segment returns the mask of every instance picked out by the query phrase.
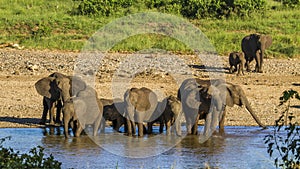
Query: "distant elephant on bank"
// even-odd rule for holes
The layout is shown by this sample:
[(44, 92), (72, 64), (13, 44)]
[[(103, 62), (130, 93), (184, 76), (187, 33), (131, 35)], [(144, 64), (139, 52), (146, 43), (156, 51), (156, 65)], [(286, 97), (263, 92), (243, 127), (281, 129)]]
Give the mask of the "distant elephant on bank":
[(207, 134), (217, 126), (216, 122), (220, 122), (219, 123), (220, 132), (224, 130), (225, 113), (226, 115), (225, 109), (227, 105), (231, 107), (235, 105), (242, 106), (244, 105), (249, 112), (258, 124), (261, 127), (265, 128), (265, 125), (263, 125), (252, 109), (244, 92), (240, 86), (229, 83), (222, 80), (213, 80), (191, 79), (186, 79), (181, 85), (178, 92), (178, 97), (182, 101), (183, 110), (186, 120), (188, 134), (197, 134), (197, 128), (198, 120), (205, 117), (205, 125), (204, 134)]
[[(151, 134), (152, 132), (152, 127), (154, 123), (160, 123), (160, 125), (159, 132), (162, 133), (165, 124), (167, 135), (169, 135), (171, 134), (171, 130), (177, 132), (175, 133), (179, 136), (181, 136), (181, 120), (182, 108), (181, 103), (178, 98), (171, 95), (171, 96), (166, 97), (162, 102), (158, 102), (157, 108), (155, 113), (162, 113), (156, 120), (149, 122), (148, 123), (148, 133)], [(170, 131), (170, 127), (172, 126), (172, 128)], [(174, 129), (175, 127), (175, 131)]]
[(84, 128), (85, 130), (86, 125), (93, 125), (93, 136), (96, 136), (101, 124), (102, 117), (103, 111), (103, 107), (102, 102), (98, 99), (97, 94), (97, 92), (92, 88), (88, 86), (87, 85), (86, 90), (83, 90), (79, 92), (78, 91), (77, 97), (73, 97), (68, 99), (64, 104), (63, 109), (64, 131), (65, 137), (68, 137), (68, 130), (70, 125), (72, 129), (75, 137), (81, 136), (80, 135)]
[(158, 118), (159, 114), (157, 117), (153, 116), (152, 115), (155, 110), (158, 103), (158, 99), (156, 94), (151, 90), (147, 88), (143, 87), (141, 88), (132, 88), (127, 90), (124, 95), (125, 108), (125, 112), (127, 124), (127, 133), (130, 137), (133, 133), (135, 136), (135, 127), (131, 127), (134, 126), (136, 122), (138, 125), (138, 136), (143, 136), (144, 132), (144, 127), (143, 122), (148, 122), (152, 121), (157, 118)]
[(244, 74), (244, 66), (246, 62), (244, 55), (244, 53), (242, 52), (231, 52), (229, 55), (229, 60), (230, 68), (229, 72), (232, 73), (236, 71), (238, 71), (237, 75), (241, 75), (241, 72), (243, 76)]
[(250, 65), (249, 65), (252, 60), (255, 59), (256, 61), (255, 71), (261, 73), (263, 72), (262, 68), (265, 49), (267, 49), (271, 46), (272, 42), (272, 37), (268, 35), (251, 34), (251, 35), (246, 36), (242, 39), (241, 46), (243, 53), (244, 51), (246, 62), (246, 67), (247, 71), (250, 71)]
[[(35, 86), (37, 93), (43, 96), (43, 107), (44, 105), (42, 119), (40, 123), (45, 125), (48, 110), (49, 110), (50, 118), (50, 123), (52, 126), (55, 122), (58, 123), (60, 122), (60, 116), (62, 104), (61, 102), (65, 102), (67, 100), (72, 96), (77, 94), (79, 91), (84, 90), (86, 86), (85, 82), (80, 79), (80, 78), (72, 76), (67, 76), (63, 74), (56, 72), (50, 75), (39, 80), (35, 83)], [(56, 121), (54, 118), (54, 110), (56, 104), (57, 110)]]

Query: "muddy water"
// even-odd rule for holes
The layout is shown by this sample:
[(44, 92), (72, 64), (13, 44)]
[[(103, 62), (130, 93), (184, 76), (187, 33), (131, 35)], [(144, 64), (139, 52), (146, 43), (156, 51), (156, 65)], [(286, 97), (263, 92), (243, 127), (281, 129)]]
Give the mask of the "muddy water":
[[(27, 152), (32, 148), (38, 145), (44, 146), (46, 155), (53, 154), (56, 160), (62, 161), (62, 168), (158, 168), (202, 168), (206, 165), (216, 168), (253, 168), (257, 169), (262, 168), (275, 168), (272, 161), (267, 154), (267, 150), (263, 140), (264, 136), (270, 133), (272, 129), (262, 130), (257, 127), (225, 127), (225, 136), (215, 135), (205, 143), (200, 144), (198, 136), (185, 136), (179, 139), (174, 136), (158, 135), (150, 137), (146, 136), (142, 138), (130, 138), (108, 130), (100, 139), (83, 136), (79, 138), (72, 137), (65, 139), (63, 135), (62, 128), (46, 129), (37, 128), (33, 129), (0, 129), (0, 138), (11, 136), (11, 140), (7, 140), (2, 144), (6, 147), (11, 147), (15, 150), (23, 153)], [(140, 146), (140, 144), (144, 145), (137, 151), (129, 151)], [(151, 144), (151, 146), (145, 146), (144, 144)], [(171, 142), (172, 144), (165, 144)], [(143, 153), (139, 154), (141, 150)]]

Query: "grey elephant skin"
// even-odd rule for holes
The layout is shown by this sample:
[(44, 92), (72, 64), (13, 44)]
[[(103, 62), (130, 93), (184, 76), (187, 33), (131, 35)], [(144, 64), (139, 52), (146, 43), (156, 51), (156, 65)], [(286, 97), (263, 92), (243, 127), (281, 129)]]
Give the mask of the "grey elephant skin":
[(263, 64), (263, 60), (265, 51), (267, 49), (271, 46), (272, 42), (272, 37), (268, 35), (252, 34), (247, 36), (246, 36), (242, 39), (241, 46), (243, 53), (244, 51), (246, 62), (246, 67), (247, 71), (250, 71), (250, 65), (249, 65), (252, 60), (255, 59), (256, 62), (255, 71), (261, 73), (263, 72), (262, 68)]
[(187, 79), (182, 83), (178, 92), (178, 96), (182, 103), (184, 115), (185, 115), (188, 134), (197, 134), (197, 128), (198, 120), (205, 118), (204, 135), (209, 135), (214, 130), (218, 122), (221, 133), (224, 131), (224, 124), (226, 111), (225, 110), (226, 106), (232, 107), (233, 105), (244, 106), (249, 112), (258, 124), (261, 127), (265, 128), (265, 125), (263, 125), (252, 109), (244, 92), (240, 86), (229, 83), (222, 80), (209, 80), (195, 79)]
[(229, 55), (229, 61), (230, 67), (229, 72), (231, 73), (235, 73), (233, 72), (238, 71), (237, 75), (241, 75), (241, 72), (243, 76), (244, 74), (244, 66), (246, 62), (244, 55), (244, 53), (242, 52), (231, 52)]
[(88, 86), (87, 86), (85, 90), (80, 91), (76, 96), (71, 98), (66, 101), (62, 109), (63, 113), (64, 127), (64, 131), (65, 137), (69, 137), (68, 133), (69, 127), (71, 127), (74, 133), (74, 137), (79, 137), (82, 132), (86, 127), (88, 125), (92, 125), (93, 127), (93, 136), (96, 136), (100, 127), (102, 119), (103, 110), (103, 106), (102, 102), (98, 99), (97, 94), (97, 92), (92, 88)]
[[(68, 76), (61, 73), (55, 72), (46, 77), (42, 78), (38, 80), (35, 84), (36, 92), (42, 96), (43, 96), (43, 113), (42, 118), (40, 123), (45, 124), (48, 111), (49, 109), (50, 119), (50, 123), (51, 125), (55, 123), (55, 122), (59, 123), (60, 122), (60, 118), (62, 103), (60, 102), (64, 102), (67, 100), (73, 95), (75, 95), (80, 91), (85, 89), (86, 85), (80, 78), (72, 76)], [(56, 106), (57, 108), (57, 112), (56, 119), (54, 119), (54, 110)]]
[(104, 99), (100, 99), (100, 100), (103, 104), (103, 120), (107, 121), (111, 121), (113, 129), (119, 132), (121, 131), (119, 130), (122, 125), (125, 125), (125, 132), (127, 132), (126, 119), (124, 114), (125, 108), (125, 104), (123, 101), (119, 100), (115, 100)]
[[(176, 132), (177, 136), (181, 136), (181, 120), (182, 108), (181, 103), (177, 97), (171, 95), (171, 96), (166, 97), (162, 102), (158, 102), (158, 104), (155, 113), (162, 113), (156, 120), (149, 122), (148, 123), (148, 133), (151, 134), (152, 132), (152, 127), (154, 123), (159, 123), (160, 125), (159, 132), (161, 133), (163, 132), (163, 128), (165, 125), (167, 135), (171, 135), (171, 131)], [(172, 129), (171, 127), (172, 125)], [(175, 131), (174, 129), (175, 127)]]
[(143, 87), (141, 88), (132, 88), (127, 90), (124, 95), (125, 107), (125, 112), (128, 132), (126, 133), (130, 136), (135, 135), (136, 131), (135, 132), (135, 127), (131, 127), (134, 126), (136, 122), (138, 125), (138, 136), (143, 136), (144, 132), (144, 129), (143, 122), (147, 122), (152, 121), (157, 118), (158, 117), (153, 117), (152, 115), (156, 108), (158, 101), (157, 95), (152, 91), (147, 88)]

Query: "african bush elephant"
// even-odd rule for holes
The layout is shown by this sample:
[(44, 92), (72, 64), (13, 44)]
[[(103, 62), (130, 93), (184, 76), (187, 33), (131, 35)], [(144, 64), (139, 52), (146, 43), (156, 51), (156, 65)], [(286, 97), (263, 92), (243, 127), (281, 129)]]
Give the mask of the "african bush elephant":
[(181, 136), (181, 124), (180, 119), (182, 112), (182, 108), (181, 103), (178, 99), (178, 98), (171, 95), (167, 97), (161, 102), (158, 102), (158, 104), (155, 113), (162, 113), (156, 120), (149, 122), (148, 123), (148, 133), (151, 134), (152, 132), (152, 127), (154, 123), (159, 122), (160, 124), (159, 132), (162, 133), (164, 125), (165, 125), (167, 133), (167, 135), (170, 135), (171, 133), (170, 127), (172, 126), (172, 130), (173, 132), (175, 127), (176, 134), (179, 136)]
[[(127, 131), (126, 123), (126, 118), (124, 116), (124, 112), (125, 110), (124, 103), (125, 102), (121, 101), (113, 103), (113, 100), (110, 104), (108, 103), (102, 104), (104, 105), (103, 110), (103, 120), (110, 121), (112, 122), (112, 126), (114, 130), (119, 131), (120, 127), (123, 125), (125, 125), (125, 131)], [(118, 108), (122, 110), (122, 109), (124, 110), (123, 112), (120, 112), (118, 109)], [(107, 101), (102, 101), (102, 103), (105, 102)], [(99, 99), (102, 100), (104, 99)]]
[(247, 36), (246, 36), (243, 38), (241, 43), (242, 51), (244, 52), (246, 61), (246, 67), (247, 71), (250, 71), (250, 66), (249, 64), (254, 58), (256, 61), (255, 71), (260, 73), (264, 72), (262, 70), (263, 60), (265, 49), (267, 49), (271, 46), (272, 42), (272, 37), (268, 35), (251, 34)]
[(225, 109), (227, 105), (231, 107), (235, 105), (242, 106), (244, 105), (249, 112), (261, 128), (266, 126), (262, 124), (252, 109), (244, 92), (240, 86), (217, 79), (215, 80), (190, 79), (186, 79), (181, 85), (178, 92), (178, 97), (182, 101), (183, 110), (186, 120), (188, 134), (197, 134), (197, 128), (198, 120), (205, 117), (205, 125), (204, 134), (210, 133), (209, 129), (213, 131), (217, 124), (215, 123), (219, 122), (220, 131), (224, 131)]
[(90, 125), (89, 124), (93, 125), (93, 136), (96, 136), (101, 123), (103, 111), (103, 107), (102, 102), (98, 99), (97, 94), (97, 92), (92, 88), (88, 86), (87, 85), (86, 90), (79, 91), (76, 97), (69, 98), (64, 104), (63, 109), (64, 130), (65, 136), (66, 137), (68, 137), (68, 133), (69, 125), (70, 125), (74, 133), (74, 136), (77, 137), (81, 134), (82, 130), (85, 129), (86, 125)]
[(244, 57), (244, 53), (240, 52), (231, 52), (229, 55), (229, 60), (230, 68), (229, 72), (232, 73), (236, 71), (236, 70), (238, 71), (237, 75), (241, 75), (241, 72), (244, 76), (244, 66), (246, 62), (245, 58)]
[(141, 88), (132, 88), (127, 90), (124, 95), (125, 108), (125, 112), (127, 124), (127, 130), (128, 130), (127, 134), (130, 136), (135, 133), (135, 127), (131, 127), (134, 126), (136, 122), (138, 125), (138, 136), (143, 136), (144, 132), (143, 126), (144, 128), (143, 122), (147, 122), (152, 121), (158, 117), (153, 117), (152, 115), (156, 108), (158, 101), (157, 95), (152, 91), (147, 88), (143, 87)]
[[(53, 73), (47, 77), (42, 78), (35, 83), (36, 92), (42, 96), (43, 96), (43, 113), (42, 117), (41, 124), (45, 124), (48, 110), (49, 110), (50, 118), (50, 124), (54, 124), (54, 122), (55, 122), (59, 123), (60, 119), (60, 115), (62, 104), (61, 102), (65, 102), (67, 100), (73, 95), (75, 95), (80, 91), (85, 89), (86, 85), (80, 78), (72, 76), (67, 76), (63, 74), (56, 72), (54, 73)], [(54, 120), (54, 110), (56, 104), (57, 110), (56, 120)]]

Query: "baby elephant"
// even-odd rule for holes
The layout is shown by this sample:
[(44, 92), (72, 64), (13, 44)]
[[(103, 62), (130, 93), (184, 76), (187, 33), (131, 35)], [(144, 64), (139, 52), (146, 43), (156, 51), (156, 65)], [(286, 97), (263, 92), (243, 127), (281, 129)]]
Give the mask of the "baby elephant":
[[(171, 134), (171, 130), (174, 132), (176, 132), (177, 136), (181, 136), (181, 124), (180, 119), (182, 112), (182, 107), (181, 103), (178, 98), (171, 95), (163, 100), (163, 101), (158, 103), (156, 110), (156, 113), (162, 113), (157, 119), (151, 122), (148, 122), (148, 133), (151, 134), (152, 132), (152, 127), (154, 123), (158, 122), (160, 123), (160, 127), (159, 130), (162, 134), (164, 125), (165, 125), (167, 133), (167, 135), (170, 135)], [(172, 127), (170, 131), (170, 129), (171, 125)]]
[(126, 118), (122, 115), (124, 115), (124, 112), (119, 112), (118, 108), (124, 110), (124, 102), (122, 101), (123, 102), (118, 102), (105, 105), (104, 104), (103, 111), (103, 120), (107, 121), (111, 121), (113, 129), (119, 132), (120, 127), (124, 124), (126, 129)]
[(86, 125), (93, 125), (93, 136), (96, 136), (102, 119), (103, 110), (103, 106), (100, 100), (94, 97), (74, 97), (66, 101), (64, 105), (62, 110), (63, 114), (64, 126), (64, 131), (65, 137), (68, 137), (68, 135), (69, 124), (72, 129), (75, 137), (79, 137), (82, 131), (85, 129)]
[(245, 58), (244, 57), (244, 53), (242, 52), (231, 52), (229, 56), (229, 60), (230, 68), (229, 72), (232, 73), (236, 71), (238, 71), (237, 75), (241, 75), (241, 71), (244, 76), (244, 66), (246, 62)]

